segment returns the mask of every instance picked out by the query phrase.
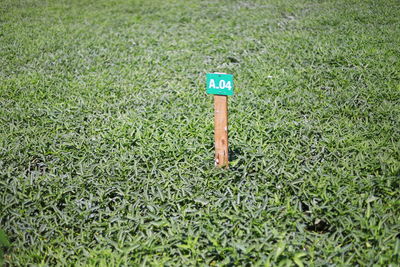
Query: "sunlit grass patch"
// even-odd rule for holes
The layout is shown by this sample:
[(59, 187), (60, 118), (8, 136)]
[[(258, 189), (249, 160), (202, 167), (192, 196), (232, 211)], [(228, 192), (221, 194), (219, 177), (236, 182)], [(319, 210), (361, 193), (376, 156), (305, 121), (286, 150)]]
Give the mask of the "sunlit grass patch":
[[(221, 1), (38, 1), (7, 1), (0, 8), (0, 262), (4, 259), (6, 265), (139, 265), (269, 265), (395, 265), (399, 263), (400, 247), (400, 181), (400, 57), (399, 9), (396, 1)], [(205, 73), (220, 72), (233, 74), (235, 79), (235, 95), (229, 98), (229, 126), (231, 166), (229, 170), (215, 169), (213, 164), (213, 98), (205, 94)]]

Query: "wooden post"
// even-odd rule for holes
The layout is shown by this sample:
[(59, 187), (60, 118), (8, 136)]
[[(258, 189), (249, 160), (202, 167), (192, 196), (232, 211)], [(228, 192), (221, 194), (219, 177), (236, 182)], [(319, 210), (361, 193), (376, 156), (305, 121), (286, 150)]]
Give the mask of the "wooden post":
[(214, 119), (215, 127), (214, 131), (215, 141), (215, 165), (219, 167), (224, 167), (228, 168), (229, 163), (228, 158), (229, 160), (228, 151), (228, 95), (214, 95)]

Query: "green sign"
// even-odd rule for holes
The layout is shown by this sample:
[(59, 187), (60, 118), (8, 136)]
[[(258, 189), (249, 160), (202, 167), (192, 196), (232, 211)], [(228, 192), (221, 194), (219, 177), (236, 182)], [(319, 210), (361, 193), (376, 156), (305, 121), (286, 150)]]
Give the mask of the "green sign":
[(224, 74), (212, 73), (210, 74), (206, 74), (207, 87), (207, 91), (205, 91), (209, 94), (224, 95), (233, 95), (234, 89), (233, 79), (233, 75), (229, 74)]

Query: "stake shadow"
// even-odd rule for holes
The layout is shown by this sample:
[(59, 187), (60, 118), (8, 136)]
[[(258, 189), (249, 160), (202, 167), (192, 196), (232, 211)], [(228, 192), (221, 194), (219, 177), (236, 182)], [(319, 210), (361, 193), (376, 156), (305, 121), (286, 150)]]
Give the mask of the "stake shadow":
[(238, 159), (245, 154), (243, 152), (240, 148), (233, 148), (229, 147), (228, 149), (229, 157), (229, 161), (234, 161)]

